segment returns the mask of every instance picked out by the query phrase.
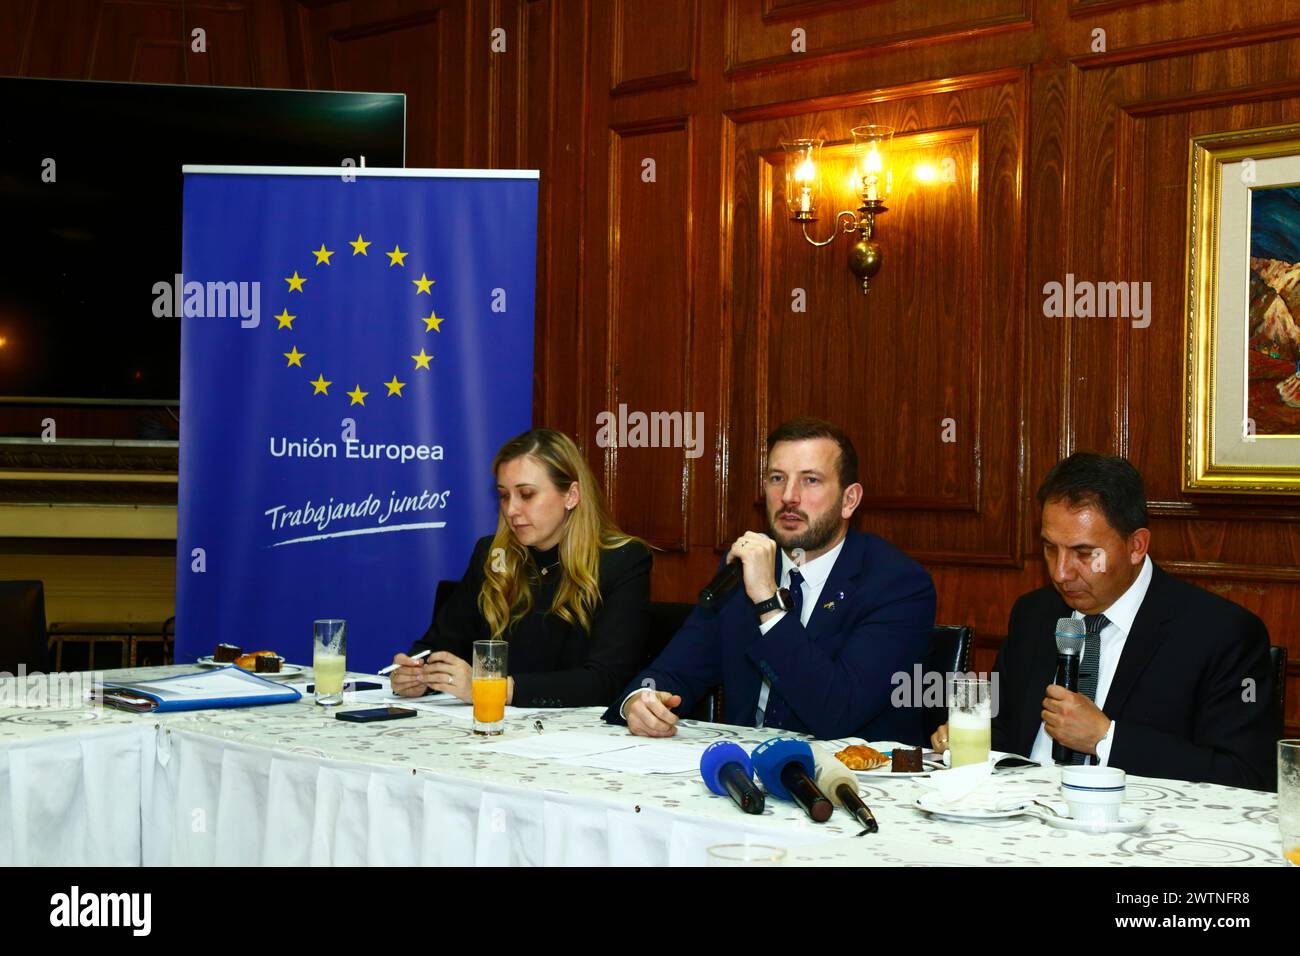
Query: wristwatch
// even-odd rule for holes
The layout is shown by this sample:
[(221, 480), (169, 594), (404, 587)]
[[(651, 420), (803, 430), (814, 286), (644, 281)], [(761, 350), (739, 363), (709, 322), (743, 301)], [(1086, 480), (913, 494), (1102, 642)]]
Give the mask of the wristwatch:
[(773, 610), (790, 611), (793, 606), (792, 598), (790, 592), (787, 588), (778, 588), (775, 594), (770, 598), (760, 603), (756, 604), (754, 609), (757, 615), (761, 616)]

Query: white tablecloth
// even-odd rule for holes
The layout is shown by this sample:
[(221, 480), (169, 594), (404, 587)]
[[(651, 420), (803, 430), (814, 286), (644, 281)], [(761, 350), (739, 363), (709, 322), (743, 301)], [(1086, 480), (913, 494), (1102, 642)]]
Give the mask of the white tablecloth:
[[(585, 864), (688, 865), (704, 863), (709, 845), (750, 842), (782, 847), (795, 864), (1270, 865), (1280, 861), (1275, 794), (1130, 776), (1128, 800), (1152, 813), (1144, 833), (1097, 836), (1051, 829), (1033, 818), (974, 825), (938, 821), (910, 807), (922, 784), (909, 778), (870, 781), (862, 793), (881, 823), (881, 832), (856, 839), (857, 827), (840, 811), (825, 825), (811, 824), (794, 805), (770, 799), (763, 816), (744, 816), (726, 799), (708, 794), (696, 773), (642, 775), (582, 768), (497, 754), (462, 721), (436, 713), (371, 725), (346, 724), (307, 699), (297, 704), (148, 716), (68, 705), (0, 709), (0, 865), (350, 865)], [(570, 730), (623, 736), (627, 731), (600, 723), (600, 709), (538, 712), (548, 735)], [(729, 725), (696, 724), (681, 735), (681, 742), (732, 739), (751, 750), (768, 733)], [(1047, 796), (1057, 787), (1056, 771), (1047, 767), (1016, 779), (1038, 781)], [(534, 736), (532, 718), (515, 721), (505, 738)], [(157, 668), (150, 676), (182, 672), (185, 668)]]

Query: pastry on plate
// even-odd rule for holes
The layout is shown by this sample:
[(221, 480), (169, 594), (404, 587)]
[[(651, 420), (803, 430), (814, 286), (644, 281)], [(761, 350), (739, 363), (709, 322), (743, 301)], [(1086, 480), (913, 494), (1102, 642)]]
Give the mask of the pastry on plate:
[(890, 759), (870, 746), (852, 745), (836, 753), (835, 756), (850, 769), (856, 771), (871, 770), (886, 766), (890, 763)]

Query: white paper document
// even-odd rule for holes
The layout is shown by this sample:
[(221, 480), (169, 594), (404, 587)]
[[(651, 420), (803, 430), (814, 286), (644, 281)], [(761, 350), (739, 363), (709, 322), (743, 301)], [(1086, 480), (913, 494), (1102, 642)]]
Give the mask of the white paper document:
[(485, 745), (483, 749), (494, 750), (514, 756), (537, 760), (551, 760), (561, 764), (614, 771), (647, 774), (680, 773), (697, 770), (701, 754), (707, 745), (669, 740), (649, 740), (624, 734), (599, 734), (579, 732), (541, 733), (529, 738), (497, 742)]
[(697, 772), (704, 746), (678, 743), (673, 745), (645, 744), (634, 745), (623, 749), (560, 759), (557, 763), (611, 771), (644, 774), (668, 774)]
[(178, 701), (226, 698), (250, 699), (260, 697), (284, 696), (287, 688), (280, 684), (256, 677), (238, 668), (223, 668), (186, 676), (161, 679), (156, 681), (136, 681), (106, 682), (106, 686), (121, 687), (143, 691), (157, 696), (166, 701)]
[[(469, 721), (473, 719), (473, 711), (472, 704), (466, 703), (451, 695), (445, 694), (415, 698), (409, 698), (394, 694), (388, 689), (379, 689), (345, 693), (344, 702), (348, 706), (361, 704), (410, 707), (425, 713), (440, 714), (457, 719)], [(505, 719), (518, 718), (534, 712), (530, 710), (507, 706), (504, 711)]]

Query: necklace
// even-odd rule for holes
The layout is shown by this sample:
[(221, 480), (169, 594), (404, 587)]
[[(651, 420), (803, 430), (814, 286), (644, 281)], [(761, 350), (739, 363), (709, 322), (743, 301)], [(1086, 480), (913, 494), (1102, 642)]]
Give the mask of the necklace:
[(557, 559), (555, 563), (546, 567), (540, 568), (540, 575), (544, 577), (552, 570), (560, 566), (561, 561)]

